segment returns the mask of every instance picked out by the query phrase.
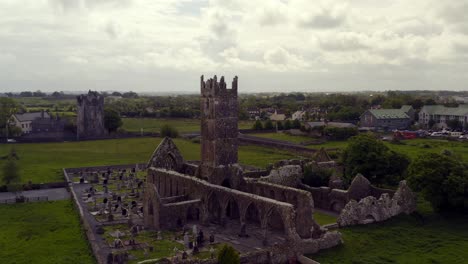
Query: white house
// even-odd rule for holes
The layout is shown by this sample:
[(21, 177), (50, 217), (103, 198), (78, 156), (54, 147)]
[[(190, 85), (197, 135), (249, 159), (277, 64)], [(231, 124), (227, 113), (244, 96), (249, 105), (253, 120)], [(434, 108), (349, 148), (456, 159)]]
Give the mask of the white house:
[(465, 127), (468, 123), (468, 105), (460, 105), (457, 107), (446, 107), (442, 105), (425, 105), (421, 110), (419, 114), (419, 123), (420, 123), (427, 127), (431, 119), (437, 127), (442, 128), (447, 128), (447, 121), (452, 120), (458, 120)]
[(297, 111), (292, 114), (292, 120), (295, 120), (304, 121), (306, 113), (306, 111)]
[(10, 123), (20, 128), (21, 128), (23, 134), (31, 133), (32, 129), (32, 121), (38, 118), (50, 118), (49, 114), (47, 112), (41, 111), (43, 112), (34, 112), (19, 114), (13, 114), (11, 118), (10, 119)]

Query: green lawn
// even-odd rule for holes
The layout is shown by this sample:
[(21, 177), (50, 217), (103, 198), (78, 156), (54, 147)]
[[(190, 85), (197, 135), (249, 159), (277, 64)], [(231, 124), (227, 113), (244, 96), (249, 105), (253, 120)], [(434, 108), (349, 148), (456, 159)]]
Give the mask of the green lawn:
[[(61, 168), (93, 166), (98, 165), (128, 164), (146, 162), (160, 142), (162, 138), (133, 138), (129, 139), (107, 140), (55, 143), (19, 144), (12, 145), (0, 144), (0, 157), (7, 155), (13, 146), (16, 150), (17, 154), (20, 158), (19, 165), (23, 182), (33, 181), (34, 183), (62, 181), (64, 180)], [(240, 163), (262, 167), (281, 159), (294, 158), (293, 154), (287, 152), (269, 148), (253, 146), (241, 146), (239, 151)], [(186, 160), (200, 160), (200, 144), (194, 143), (190, 141), (181, 139), (176, 139), (175, 141)], [(6, 160), (0, 160), (0, 168), (5, 161)], [(0, 169), (0, 176), (3, 174)]]
[[(123, 124), (122, 128), (128, 131), (136, 132), (140, 132), (142, 127), (144, 132), (160, 132), (161, 126), (167, 124), (172, 126), (177, 129), (179, 133), (198, 132), (200, 131), (200, 120), (196, 119), (174, 119), (140, 118), (123, 118)], [(239, 121), (239, 129), (250, 129), (253, 125), (253, 121)]]
[(268, 138), (273, 139), (286, 141), (294, 143), (298, 143), (305, 142), (313, 140), (313, 138), (305, 136), (295, 136), (291, 135), (281, 132), (277, 133), (258, 133), (252, 134), (250, 135), (264, 138)]
[(323, 264), (328, 263), (409, 263), (467, 263), (468, 257), (468, 217), (445, 217), (433, 215), (427, 218), (425, 223), (420, 222), (414, 216), (401, 216), (382, 223), (339, 229), (343, 236), (344, 244), (336, 248), (324, 251), (316, 255), (311, 256), (311, 258)]
[(85, 235), (81, 228), (78, 215), (72, 204), (71, 200), (62, 201), (8, 205), (0, 205), (0, 225), (3, 229), (0, 233), (0, 263), (5, 264), (10, 264), (33, 263), (37, 264), (62, 263), (78, 263), (83, 264), (96, 262), (86, 241)]
[(329, 224), (336, 223), (337, 219), (337, 217), (327, 214), (321, 212), (315, 211), (313, 215), (314, 218), (316, 222), (320, 225), (324, 225)]

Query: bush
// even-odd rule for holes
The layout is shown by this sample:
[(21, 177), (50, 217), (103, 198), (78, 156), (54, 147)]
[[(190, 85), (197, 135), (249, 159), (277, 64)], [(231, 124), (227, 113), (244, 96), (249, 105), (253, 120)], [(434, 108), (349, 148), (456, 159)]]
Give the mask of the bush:
[(333, 174), (333, 169), (327, 168), (321, 168), (316, 165), (318, 164), (310, 163), (305, 166), (304, 167), (304, 174), (303, 183), (304, 183), (310, 186), (315, 187), (328, 186), (328, 183), (330, 178)]
[(433, 208), (437, 211), (461, 211), (468, 212), (468, 165), (452, 157), (444, 155), (432, 153), (426, 153), (416, 158), (408, 168), (407, 178), (410, 185), (413, 190), (422, 192), (424, 198), (430, 202)]
[(162, 126), (160, 131), (161, 137), (164, 137), (177, 138), (179, 135), (178, 131), (173, 127), (167, 124), (166, 124)]
[(289, 119), (285, 121), (284, 124), (284, 129), (287, 130), (291, 129), (292, 127), (291, 121)]
[(260, 120), (256, 120), (253, 126), (253, 129), (256, 130), (263, 130), (263, 125), (261, 121)]
[(264, 126), (264, 129), (267, 130), (273, 130), (274, 128), (273, 122), (271, 120), (267, 120)]
[(292, 123), (292, 128), (296, 129), (300, 129), (301, 127), (301, 122), (297, 119), (295, 119)]
[(278, 130), (283, 130), (284, 128), (283, 123), (280, 121), (276, 121)]
[(339, 140), (345, 140), (353, 136), (355, 136), (359, 133), (358, 132), (357, 128), (348, 128), (330, 127), (325, 127), (323, 130), (323, 134), (324, 134), (330, 138), (332, 139)]
[(232, 246), (228, 245), (225, 244), (221, 249), (218, 254), (218, 263), (223, 264), (239, 264), (240, 262), (240, 258), (238, 253)]

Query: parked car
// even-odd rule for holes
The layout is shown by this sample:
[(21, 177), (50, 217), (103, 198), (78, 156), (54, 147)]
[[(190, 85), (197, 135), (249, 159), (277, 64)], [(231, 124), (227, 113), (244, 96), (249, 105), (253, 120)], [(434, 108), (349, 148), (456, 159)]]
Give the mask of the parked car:
[(16, 140), (14, 139), (7, 139), (7, 143), (16, 143)]

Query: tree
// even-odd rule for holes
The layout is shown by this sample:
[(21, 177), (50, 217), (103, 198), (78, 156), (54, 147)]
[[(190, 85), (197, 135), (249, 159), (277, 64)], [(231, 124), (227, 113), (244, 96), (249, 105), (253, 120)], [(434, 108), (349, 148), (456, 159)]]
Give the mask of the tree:
[(274, 126), (272, 121), (271, 120), (267, 120), (264, 126), (265, 131), (266, 130), (270, 130), (274, 129)]
[(310, 186), (315, 187), (328, 186), (328, 185), (330, 178), (333, 174), (333, 169), (328, 168), (324, 168), (318, 167), (318, 165), (313, 163), (309, 163), (304, 166), (304, 176), (302, 182)]
[(432, 153), (427, 153), (421, 155), (414, 160), (408, 169), (407, 178), (410, 185), (413, 190), (421, 192), (425, 199), (429, 201), (434, 209), (438, 211), (461, 211), (468, 212), (468, 165), (452, 157), (444, 155)]
[(3, 169), (3, 175), (2, 180), (5, 185), (9, 186), (17, 183), (21, 180), (20, 179), (19, 169), (17, 164), (13, 157), (9, 157), (6, 163), (4, 164)]
[(263, 125), (261, 121), (260, 120), (256, 120), (253, 126), (253, 130), (261, 130), (263, 129)]
[(332, 139), (339, 140), (344, 140), (349, 138), (358, 134), (358, 130), (357, 128), (349, 127), (325, 127), (323, 130), (323, 134)]
[(301, 125), (301, 122), (297, 119), (295, 119), (292, 123), (292, 128), (296, 129), (300, 129)]
[(284, 122), (284, 129), (286, 130), (290, 130), (292, 127), (291, 121), (288, 119)]
[(118, 128), (122, 126), (123, 123), (120, 116), (118, 112), (112, 109), (106, 109), (104, 112), (104, 124), (110, 133), (111, 132), (117, 131)]
[(351, 180), (356, 174), (361, 173), (373, 183), (378, 184), (385, 184), (396, 185), (406, 170), (409, 164), (409, 159), (405, 155), (397, 153), (391, 150), (379, 140), (370, 134), (361, 134), (351, 138), (348, 145), (343, 154), (342, 161), (345, 166), (345, 175), (348, 180)]
[[(18, 105), (15, 100), (10, 98), (4, 97), (0, 97), (0, 128), (8, 128), (7, 127), (7, 123), (8, 121), (11, 117), (17, 111)], [(6, 133), (6, 129), (5, 130)]]
[(239, 254), (238, 253), (232, 246), (225, 244), (221, 249), (218, 254), (218, 263), (223, 264), (239, 264), (240, 262)]
[(177, 138), (179, 134), (177, 130), (173, 127), (167, 124), (166, 124), (161, 127), (160, 132), (161, 137), (164, 137)]
[(459, 120), (455, 119), (451, 119), (453, 120), (448, 120), (446, 123), (449, 128), (453, 130), (461, 130), (463, 127), (463, 125)]
[(277, 126), (278, 130), (283, 130), (284, 129), (283, 124), (281, 121), (276, 121)]

